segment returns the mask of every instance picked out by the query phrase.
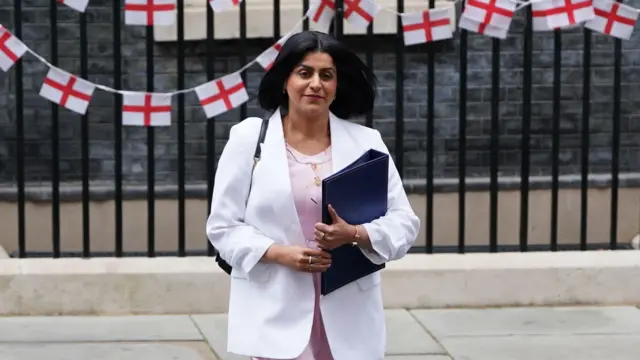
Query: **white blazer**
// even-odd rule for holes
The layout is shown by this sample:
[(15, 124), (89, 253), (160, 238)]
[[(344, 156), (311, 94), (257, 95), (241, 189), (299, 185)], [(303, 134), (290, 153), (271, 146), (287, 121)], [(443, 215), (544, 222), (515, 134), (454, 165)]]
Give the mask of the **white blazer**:
[[(314, 300), (314, 288), (311, 274), (292, 270), (282, 265), (265, 263), (259, 260), (272, 243), (304, 246), (305, 242), (292, 197), (281, 115), (279, 109), (271, 117), (263, 146), (261, 160), (255, 168), (250, 195), (247, 202), (253, 155), (262, 119), (251, 117), (233, 126), (217, 167), (210, 214), (206, 224), (206, 233), (212, 245), (218, 249), (221, 256), (232, 266), (228, 326), (228, 352), (249, 356), (291, 360), (301, 354), (309, 341), (313, 318)], [(380, 287), (380, 273), (376, 272), (321, 298), (320, 306), (330, 347), (335, 360), (378, 360), (384, 358), (386, 338), (385, 320)], [(402, 258), (413, 244), (419, 231), (420, 221), (411, 208), (395, 165), (390, 158), (389, 175), (388, 213), (383, 217), (364, 225), (372, 241), (374, 253), (363, 250), (364, 254), (377, 264)], [(342, 169), (370, 148), (389, 153), (378, 131), (358, 124), (340, 119), (331, 113), (330, 120), (333, 172)]]

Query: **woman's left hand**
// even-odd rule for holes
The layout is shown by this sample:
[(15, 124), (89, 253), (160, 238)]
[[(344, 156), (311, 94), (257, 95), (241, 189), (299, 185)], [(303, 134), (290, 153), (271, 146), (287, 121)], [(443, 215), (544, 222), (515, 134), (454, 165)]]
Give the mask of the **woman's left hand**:
[(355, 239), (356, 229), (354, 225), (349, 224), (341, 218), (339, 216), (331, 205), (328, 205), (328, 211), (333, 221), (332, 225), (328, 225), (323, 223), (317, 223), (315, 226), (315, 238), (321, 248), (327, 250), (331, 250), (348, 243), (352, 243)]

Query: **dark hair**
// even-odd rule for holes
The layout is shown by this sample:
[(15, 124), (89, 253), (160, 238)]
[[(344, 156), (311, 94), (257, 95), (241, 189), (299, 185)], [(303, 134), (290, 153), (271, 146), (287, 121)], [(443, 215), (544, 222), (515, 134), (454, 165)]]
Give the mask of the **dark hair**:
[(326, 53), (331, 56), (337, 71), (337, 83), (336, 96), (330, 107), (330, 111), (337, 116), (344, 119), (365, 114), (373, 110), (376, 94), (377, 80), (372, 70), (352, 51), (333, 37), (325, 33), (314, 31), (304, 31), (293, 35), (284, 43), (272, 66), (264, 75), (259, 86), (258, 99), (260, 106), (265, 110), (273, 112), (279, 107), (288, 110), (288, 97), (283, 91), (287, 79), (295, 68), (307, 54), (318, 51)]

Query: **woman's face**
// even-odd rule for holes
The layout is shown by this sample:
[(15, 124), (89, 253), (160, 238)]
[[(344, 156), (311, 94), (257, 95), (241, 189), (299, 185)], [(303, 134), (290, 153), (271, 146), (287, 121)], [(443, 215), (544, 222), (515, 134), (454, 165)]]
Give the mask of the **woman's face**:
[(300, 63), (294, 68), (285, 85), (285, 89), (289, 98), (289, 109), (294, 112), (311, 116), (327, 112), (330, 105), (335, 97), (337, 86), (337, 72), (331, 56), (322, 52), (314, 52), (306, 55)]

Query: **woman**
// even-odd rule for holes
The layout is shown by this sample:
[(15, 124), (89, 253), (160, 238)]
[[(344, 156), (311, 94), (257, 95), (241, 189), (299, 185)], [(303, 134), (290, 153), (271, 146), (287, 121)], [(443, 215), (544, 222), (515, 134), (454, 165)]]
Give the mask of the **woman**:
[(388, 153), (379, 132), (346, 120), (372, 111), (376, 92), (374, 75), (353, 52), (330, 36), (320, 32), (302, 32), (290, 37), (260, 84), (259, 101), (262, 108), (274, 113), (269, 120), (260, 160), (252, 171), (254, 151), (263, 119), (249, 118), (232, 127), (228, 141), (219, 160), (206, 232), (212, 244), (232, 267), (229, 311), (228, 352), (249, 356), (254, 360), (275, 359), (320, 360), (375, 360), (384, 358), (386, 334), (378, 271), (320, 298), (318, 282), (321, 273), (331, 266), (331, 257), (326, 250), (355, 242), (370, 260), (378, 264), (402, 258), (415, 241), (419, 228), (419, 220), (412, 210), (393, 162), (389, 166), (388, 212), (385, 216), (367, 224), (347, 224), (331, 207), (332, 225), (321, 224), (321, 179), (343, 168), (371, 148)]

